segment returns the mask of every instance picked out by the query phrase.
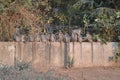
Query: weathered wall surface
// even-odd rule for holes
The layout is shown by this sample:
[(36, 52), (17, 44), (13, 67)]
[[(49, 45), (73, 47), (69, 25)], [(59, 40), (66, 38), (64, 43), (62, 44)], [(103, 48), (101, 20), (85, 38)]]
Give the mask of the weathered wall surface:
[(0, 42), (0, 65), (14, 65), (14, 61), (15, 51), (15, 44), (12, 42), (13, 43), (7, 42), (8, 43), (4, 42)]
[(16, 61), (18, 61), (31, 62), (34, 68), (41, 69), (41, 68), (50, 67), (62, 67), (67, 66), (68, 62), (68, 58), (73, 59), (73, 66), (76, 67), (86, 67), (103, 66), (112, 66), (113, 64), (112, 60), (111, 62), (111, 57), (113, 57), (118, 50), (118, 43), (112, 42), (111, 42), (106, 45), (102, 45), (101, 43), (97, 42), (90, 43), (88, 42), (81, 42), (83, 43), (76, 42), (72, 43), (74, 42), (69, 43), (51, 42), (44, 43), (40, 42), (29, 42), (25, 43), (21, 42), (0, 42), (0, 64), (14, 65)]

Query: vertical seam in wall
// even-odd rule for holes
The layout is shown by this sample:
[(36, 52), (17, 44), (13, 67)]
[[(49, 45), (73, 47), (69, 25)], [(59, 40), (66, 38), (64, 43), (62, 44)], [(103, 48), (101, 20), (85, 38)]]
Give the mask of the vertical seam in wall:
[(35, 42), (31, 42), (32, 47), (31, 45), (32, 49), (32, 57), (31, 64), (33, 65), (35, 60), (36, 54), (36, 48), (37, 44)]
[(18, 42), (18, 47), (19, 45), (18, 50), (18, 55), (19, 53), (18, 57), (20, 57), (20, 62), (21, 60), (21, 42)]
[(34, 50), (33, 57), (33, 61), (34, 61), (36, 53), (36, 48), (37, 50), (36, 44), (36, 40), (34, 43)]
[(33, 64), (33, 43), (31, 42), (32, 47), (31, 45), (32, 49), (32, 61), (31, 61)]
[(82, 61), (82, 43), (80, 41), (80, 52), (81, 56), (80, 57)]
[(98, 47), (100, 55), (101, 60), (101, 64), (99, 65), (102, 65), (102, 57), (103, 59), (102, 47), (101, 43), (99, 43), (99, 47)]
[(49, 52), (49, 64), (51, 64), (51, 43), (50, 41)]
[(94, 56), (93, 51), (93, 42), (91, 42), (91, 48), (92, 52), (91, 50), (92, 56), (92, 64), (93, 62), (94, 58), (93, 60), (94, 57), (93, 54)]
[[(102, 54), (104, 63), (105, 65), (105, 61), (104, 50), (104, 44), (101, 44), (102, 48)], [(103, 64), (103, 66), (104, 66), (104, 65)]]
[(67, 49), (67, 44), (68, 43), (64, 42), (64, 67), (68, 66), (67, 65), (67, 59), (68, 59), (67, 55), (68, 47)]
[(74, 46), (75, 48), (75, 43), (73, 41), (73, 54), (72, 52), (73, 56), (72, 55), (74, 61), (75, 59), (74, 54), (75, 56), (74, 48), (75, 50)]
[(15, 68), (16, 64), (16, 42), (14, 42), (14, 49), (15, 47), (14, 56), (14, 64), (13, 64)]
[(23, 61), (23, 55), (22, 57), (23, 53), (23, 46), (24, 46), (22, 41), (21, 48), (21, 61)]
[[(60, 58), (61, 58), (61, 60), (62, 60), (62, 57), (63, 55), (62, 55), (62, 42), (60, 42), (60, 55), (61, 57)], [(61, 61), (62, 62), (62, 61)], [(62, 63), (61, 63), (62, 64)]]

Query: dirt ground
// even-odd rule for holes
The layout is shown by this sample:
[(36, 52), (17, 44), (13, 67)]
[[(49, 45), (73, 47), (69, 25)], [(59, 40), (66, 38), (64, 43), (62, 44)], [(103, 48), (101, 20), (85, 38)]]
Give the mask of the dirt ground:
[(96, 68), (86, 68), (66, 69), (61, 68), (57, 69), (51, 69), (45, 72), (36, 72), (31, 69), (27, 69), (19, 71), (20, 70), (16, 70), (12, 68), (8, 69), (7, 68), (3, 69), (0, 69), (0, 80), (120, 80), (120, 67), (96, 67), (98, 68), (94, 67)]
[(76, 69), (62, 70), (56, 71), (58, 75), (59, 72), (59, 75), (66, 76), (68, 76), (70, 80), (120, 80), (120, 67), (105, 67), (107, 68), (103, 67), (99, 68), (101, 67), (97, 68), (80, 68), (82, 69), (78, 68), (80, 69)]

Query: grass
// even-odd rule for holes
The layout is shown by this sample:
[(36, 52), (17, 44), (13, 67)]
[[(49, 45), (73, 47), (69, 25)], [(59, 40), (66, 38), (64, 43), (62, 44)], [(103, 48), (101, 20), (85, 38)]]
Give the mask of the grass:
[(42, 73), (43, 72), (39, 73), (34, 71), (29, 64), (30, 63), (18, 62), (18, 64), (14, 67), (12, 66), (2, 65), (2, 67), (0, 67), (0, 80), (70, 80), (67, 78), (56, 76), (54, 76), (54, 71), (50, 70), (46, 72)]

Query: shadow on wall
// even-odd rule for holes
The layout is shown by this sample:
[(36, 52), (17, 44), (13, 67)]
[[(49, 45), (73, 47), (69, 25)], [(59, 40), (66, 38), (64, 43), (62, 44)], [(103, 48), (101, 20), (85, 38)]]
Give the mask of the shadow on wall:
[[(93, 45), (93, 51), (91, 51), (91, 47), (92, 45), (89, 43), (84, 42), (81, 44), (80, 45), (77, 41), (76, 44), (74, 46), (75, 48), (73, 48), (73, 45), (71, 42), (66, 42), (62, 44), (61, 44), (58, 42), (45, 43), (41, 42), (34, 42), (20, 43), (16, 42), (14, 43), (10, 43), (6, 42), (6, 43), (1, 42), (0, 45), (0, 52), (1, 50), (0, 57), (0, 63), (14, 65), (15, 59), (21, 60), (21, 59), (28, 62), (32, 61), (32, 63), (36, 65), (38, 67), (42, 66), (43, 67), (47, 66), (47, 65), (59, 67), (68, 67), (69, 69), (69, 56), (71, 56), (71, 53), (74, 60), (74, 67), (87, 67), (102, 66), (106, 65), (107, 66), (111, 65), (110, 62), (110, 57), (113, 57), (118, 50), (118, 43), (114, 42), (111, 42), (106, 45), (102, 45), (101, 47), (101, 44), (97, 42), (95, 43), (94, 41)], [(91, 56), (92, 53), (95, 53), (92, 56), (94, 56), (95, 57), (91, 57)], [(11, 51), (11, 47), (10, 46), (13, 46)], [(9, 46), (10, 47), (10, 51), (9, 48)], [(74, 49), (74, 51), (72, 50)], [(82, 54), (82, 58), (81, 56)], [(93, 59), (93, 63), (92, 61)], [(81, 47), (83, 48), (80, 48)]]
[(116, 55), (117, 52), (118, 54), (119, 50), (119, 46), (120, 48), (119, 43), (111, 42), (112, 46), (111, 44), (112, 48), (112, 50), (113, 56), (111, 56), (109, 57), (109, 61), (113, 61)]
[(112, 49), (114, 50), (112, 50), (115, 55), (118, 51), (120, 46), (119, 47), (119, 43), (112, 43)]
[(68, 45), (67, 44), (69, 43), (65, 43), (64, 46), (65, 50), (64, 48), (64, 67), (68, 66), (67, 65), (67, 61), (68, 51)]

